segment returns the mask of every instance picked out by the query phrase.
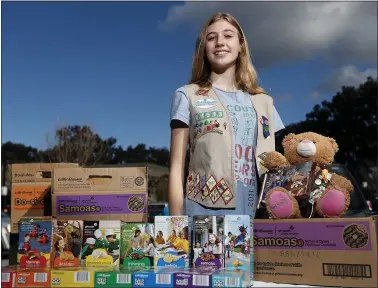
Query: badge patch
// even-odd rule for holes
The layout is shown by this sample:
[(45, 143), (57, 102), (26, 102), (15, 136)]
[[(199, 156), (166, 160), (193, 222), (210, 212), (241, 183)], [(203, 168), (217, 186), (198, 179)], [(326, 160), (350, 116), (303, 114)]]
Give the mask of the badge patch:
[(209, 188), (210, 191), (213, 190), (213, 189), (216, 185), (217, 183), (213, 176), (211, 175), (208, 179), (206, 183), (208, 188)]
[(195, 101), (194, 106), (198, 108), (204, 108), (202, 109), (210, 108), (214, 107), (218, 105), (218, 102), (216, 100), (212, 99), (204, 98), (202, 98)]
[(194, 128), (195, 128), (194, 133), (194, 139), (198, 139), (204, 135), (208, 133), (217, 132), (215, 133), (223, 134), (223, 132), (220, 128), (220, 126), (219, 122), (215, 119), (216, 120), (207, 120), (200, 122), (197, 123)]
[(192, 197), (196, 197), (199, 192), (201, 191), (199, 183), (198, 184), (194, 186), (193, 190), (194, 196)]
[(207, 186), (204, 186), (201, 191), (202, 192), (201, 199), (202, 201), (206, 199), (209, 194), (209, 190)]
[(232, 199), (233, 197), (233, 195), (229, 189), (227, 187), (226, 191), (223, 192), (222, 197), (223, 200), (226, 206)]
[(217, 188), (216, 188), (214, 189), (213, 189), (209, 195), (213, 203), (217, 202), (218, 200), (221, 196), (221, 194)]
[(262, 124), (263, 130), (263, 134), (264, 138), (269, 138), (270, 134), (269, 129), (269, 123), (268, 118), (264, 117), (266, 116), (262, 116), (259, 118), (259, 122)]
[(196, 121), (201, 121), (209, 119), (219, 118), (223, 118), (223, 111), (208, 111), (210, 112), (205, 112), (197, 113), (195, 116)]

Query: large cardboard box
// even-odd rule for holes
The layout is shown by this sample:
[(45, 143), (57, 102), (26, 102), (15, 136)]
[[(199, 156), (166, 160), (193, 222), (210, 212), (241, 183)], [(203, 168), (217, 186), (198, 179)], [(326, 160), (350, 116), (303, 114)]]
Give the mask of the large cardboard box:
[(255, 220), (254, 231), (255, 266), (255, 280), (260, 281), (281, 283), (351, 287), (377, 287), (377, 223), (374, 217), (362, 218), (322, 219), (264, 220)]
[(147, 222), (148, 190), (147, 167), (139, 167), (133, 168), (129, 167), (121, 168), (88, 168), (54, 169), (53, 176), (52, 203), (52, 215), (60, 219), (75, 220), (90, 220), (94, 221), (103, 220), (121, 220), (125, 222)]
[(62, 168), (77, 167), (79, 164), (69, 163), (29, 163), (27, 164), (15, 164), (11, 165), (12, 179), (11, 204), (12, 205), (11, 218), (11, 233), (18, 233), (18, 222), (21, 217), (35, 217), (44, 216), (44, 208), (45, 200), (51, 190), (51, 182), (52, 180), (51, 175), (54, 168), (58, 167)]

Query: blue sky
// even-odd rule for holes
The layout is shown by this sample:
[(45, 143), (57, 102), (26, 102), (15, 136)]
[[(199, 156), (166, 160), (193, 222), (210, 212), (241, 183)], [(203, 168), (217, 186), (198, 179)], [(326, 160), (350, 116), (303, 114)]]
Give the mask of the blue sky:
[[(140, 143), (158, 147), (169, 147), (170, 130), (169, 125), (170, 108), (173, 92), (189, 80), (194, 43), (205, 16), (190, 12), (194, 9), (208, 10), (182, 3), (166, 2), (159, 3), (149, 2), (2, 2), (2, 142), (10, 141), (42, 148), (47, 146), (46, 135), (53, 132), (57, 126), (70, 124), (89, 125), (102, 137), (114, 136), (123, 147)], [(275, 103), (285, 125), (305, 119), (305, 115), (317, 103), (332, 96), (342, 84), (358, 84), (367, 75), (376, 75), (376, 59), (366, 58), (364, 51), (348, 56), (348, 61), (341, 57), (339, 61), (329, 60), (333, 53), (325, 53), (316, 41), (314, 51), (298, 57), (296, 51), (284, 54), (279, 46), (271, 57), (272, 61), (256, 61), (262, 85), (275, 99)], [(256, 45), (256, 60), (264, 49), (254, 43), (256, 36), (249, 40), (252, 52)], [(369, 35), (360, 40), (367, 42)], [(211, 6), (211, 9), (227, 8)], [(275, 45), (274, 38), (268, 41)]]

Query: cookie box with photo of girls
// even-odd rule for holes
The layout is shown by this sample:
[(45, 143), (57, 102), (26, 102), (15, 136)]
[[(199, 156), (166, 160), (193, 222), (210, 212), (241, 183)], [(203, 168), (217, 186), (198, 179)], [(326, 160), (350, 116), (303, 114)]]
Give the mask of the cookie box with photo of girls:
[(93, 267), (119, 267), (120, 241), (121, 231), (121, 221), (115, 220), (101, 220), (99, 221), (84, 221), (83, 236), (83, 244), (80, 256), (82, 266)]
[(189, 239), (188, 216), (155, 216), (154, 231), (155, 229), (155, 245), (156, 243), (155, 253), (154, 266), (159, 267), (167, 267), (180, 268), (189, 267)]
[(128, 288), (132, 288), (132, 278), (133, 272), (137, 272), (145, 269), (142, 267), (120, 267), (119, 269), (115, 268), (114, 269), (110, 268), (105, 271), (96, 271), (95, 273), (94, 288), (107, 287), (115, 288), (117, 287)]
[(54, 267), (76, 267), (81, 265), (80, 256), (82, 249), (83, 225), (83, 221), (79, 220), (61, 220), (53, 219), (53, 237), (51, 257), (51, 265)]
[(248, 285), (244, 285), (243, 281), (245, 272), (244, 272), (240, 270), (238, 271), (234, 270), (232, 271), (224, 269), (222, 270), (215, 272), (217, 273), (212, 274), (212, 287), (217, 288), (231, 288), (229, 287), (237, 288), (248, 287)]
[(244, 279), (243, 279), (245, 283), (250, 283), (251, 279), (250, 278), (251, 261), (250, 244), (253, 239), (252, 235), (253, 231), (251, 227), (251, 220), (249, 215), (225, 215), (225, 224), (224, 229), (226, 236), (224, 241), (225, 249), (225, 269), (231, 271), (243, 271)]
[(46, 267), (50, 266), (50, 256), (52, 245), (51, 241), (52, 235), (52, 217), (22, 217), (19, 222), (19, 236), (17, 262), (21, 268), (30, 267)]
[(224, 247), (224, 216), (194, 216), (193, 219), (192, 248), (192, 252), (193, 258), (192, 263), (192, 267), (214, 267), (218, 269), (222, 269), (225, 263), (224, 260), (224, 256), (225, 252)]
[(129, 223), (121, 222), (121, 232), (120, 255), (120, 267), (150, 267), (154, 266), (155, 250), (159, 241), (158, 237), (155, 242), (154, 235), (154, 224), (150, 223)]

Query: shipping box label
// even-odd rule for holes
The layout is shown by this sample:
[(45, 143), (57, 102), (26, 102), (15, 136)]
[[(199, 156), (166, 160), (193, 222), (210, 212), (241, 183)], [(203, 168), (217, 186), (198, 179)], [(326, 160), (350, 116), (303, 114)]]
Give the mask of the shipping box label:
[(146, 207), (147, 199), (147, 194), (105, 194), (101, 195), (93, 194), (91, 195), (56, 195), (56, 215), (85, 215), (92, 214), (90, 215), (103, 214), (123, 214), (146, 213), (147, 209)]
[(369, 222), (356, 222), (345, 220), (345, 222), (314, 222), (310, 224), (305, 222), (293, 223), (270, 223), (258, 223), (255, 227), (254, 232), (255, 234), (253, 243), (255, 247), (267, 249), (272, 249), (283, 248), (286, 250), (294, 250), (299, 248), (305, 250), (339, 250), (372, 251), (372, 246), (370, 236), (370, 231)]
[(46, 194), (50, 191), (50, 185), (44, 185), (39, 186), (12, 185), (12, 209), (24, 210), (35, 209), (43, 209), (44, 205), (44, 198)]

